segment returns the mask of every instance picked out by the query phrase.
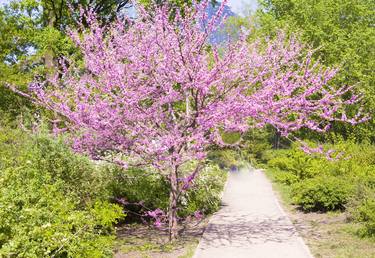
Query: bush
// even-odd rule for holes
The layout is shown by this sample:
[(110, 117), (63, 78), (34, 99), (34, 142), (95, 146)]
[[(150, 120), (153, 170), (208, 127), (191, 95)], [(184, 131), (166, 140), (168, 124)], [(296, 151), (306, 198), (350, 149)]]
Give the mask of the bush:
[[(139, 214), (127, 219), (136, 219), (146, 211), (159, 208), (163, 210), (167, 210), (169, 203), (169, 183), (167, 179), (158, 174), (154, 174), (150, 171), (132, 168), (127, 170), (122, 170), (115, 167), (109, 167), (110, 172), (114, 177), (111, 184), (114, 199), (122, 199), (126, 200), (125, 208), (133, 214)], [(180, 197), (178, 215), (182, 217), (186, 217), (198, 210), (206, 214), (214, 213), (220, 206), (220, 193), (222, 192), (226, 179), (227, 173), (219, 168), (218, 165), (209, 164), (198, 174), (193, 183), (193, 187), (182, 193)], [(185, 169), (186, 174), (190, 174), (194, 166), (187, 166)], [(141, 205), (136, 204), (141, 203)]]
[(293, 145), (291, 149), (275, 150), (267, 150), (263, 152), (259, 161), (266, 163), (266, 167), (272, 171), (271, 175), (274, 181), (284, 184), (290, 194), (291, 199), (305, 211), (318, 211), (341, 210), (346, 209), (349, 216), (353, 221), (361, 224), (359, 232), (361, 236), (375, 236), (375, 146), (365, 142), (356, 144), (355, 139), (344, 140), (339, 137), (332, 137), (336, 144), (324, 144), (324, 150), (333, 149), (337, 151), (336, 153), (343, 152), (344, 156), (337, 160), (331, 161), (322, 156), (314, 154), (310, 155), (301, 151), (297, 145)]
[(296, 183), (300, 181), (300, 180), (297, 176), (292, 173), (285, 171), (280, 170), (276, 170), (276, 172), (274, 176), (274, 180), (277, 182), (279, 182), (286, 185), (291, 185)]
[[(107, 166), (107, 173), (111, 175), (112, 179), (110, 184), (110, 188), (113, 198), (118, 199), (124, 198), (129, 204), (126, 208), (133, 212), (141, 214), (142, 212), (143, 206), (151, 210), (158, 208), (165, 210), (167, 209), (169, 201), (169, 184), (167, 180), (159, 174), (155, 174), (150, 171), (148, 171), (136, 168), (132, 168), (125, 170), (116, 166)], [(135, 204), (141, 202), (142, 202), (142, 206), (137, 205)]]
[(345, 208), (345, 205), (351, 195), (352, 186), (345, 180), (339, 178), (333, 177), (327, 177), (318, 177), (307, 179), (293, 185), (292, 188), (292, 198), (294, 203), (300, 206), (303, 210), (308, 211), (319, 211), (342, 210)]
[(280, 151), (278, 156), (272, 157), (267, 163), (269, 167), (278, 169), (286, 172), (290, 174), (289, 178), (293, 178), (297, 181), (303, 180), (308, 178), (312, 178), (318, 175), (322, 175), (326, 173), (327, 169), (327, 162), (323, 160), (315, 158), (311, 156), (296, 148), (290, 150), (286, 150)]
[(0, 256), (11, 257), (111, 257), (114, 231), (113, 224), (124, 215), (119, 206), (107, 202), (108, 194), (105, 190), (107, 184), (95, 175), (101, 174), (96, 167), (85, 158), (72, 153), (61, 140), (52, 140), (45, 136), (29, 136), (22, 132), (15, 130), (2, 129), (0, 131)]
[(365, 199), (358, 208), (357, 213), (357, 221), (362, 222), (364, 226), (360, 229), (359, 233), (363, 236), (370, 236), (375, 237), (375, 199)]
[(215, 212), (220, 208), (221, 198), (221, 194), (223, 190), (227, 177), (227, 173), (221, 169), (216, 165), (208, 164), (200, 173), (196, 179), (195, 179), (193, 187), (191, 188), (182, 195), (181, 201), (182, 207), (179, 213), (182, 216), (190, 215), (196, 211), (200, 211), (205, 214), (211, 214)]
[(361, 178), (361, 182), (358, 182), (355, 190), (355, 194), (351, 197), (347, 206), (349, 216), (353, 220), (362, 224), (362, 226), (359, 231), (360, 236), (370, 236), (375, 237), (375, 174), (372, 173), (372, 175), (370, 175), (366, 178)]
[(220, 150), (214, 150), (210, 151), (208, 155), (208, 159), (213, 163), (218, 164), (221, 169), (229, 169), (234, 166), (239, 166), (241, 160), (239, 155), (235, 150), (229, 149), (222, 149)]
[(261, 160), (264, 153), (271, 150), (272, 145), (271, 143), (273, 139), (274, 135), (274, 131), (271, 127), (261, 128), (253, 128), (249, 130), (244, 134), (243, 138), (244, 142), (243, 147), (243, 152), (248, 161), (252, 163), (256, 162), (257, 160)]

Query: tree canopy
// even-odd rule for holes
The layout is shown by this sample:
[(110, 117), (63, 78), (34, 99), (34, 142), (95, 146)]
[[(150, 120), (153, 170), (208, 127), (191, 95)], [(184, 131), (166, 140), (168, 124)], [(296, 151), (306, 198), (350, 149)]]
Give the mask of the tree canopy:
[(53, 0), (22, 0), (20, 1), (11, 1), (0, 9), (0, 87), (2, 102), (1, 100), (0, 109), (6, 111), (11, 110), (15, 114), (19, 113), (27, 102), (15, 96), (4, 87), (5, 84), (10, 84), (25, 88), (27, 84), (31, 82), (35, 76), (45, 76), (52, 72), (56, 67), (58, 58), (64, 56), (68, 56), (76, 53), (73, 45), (67, 34), (67, 28), (70, 27), (74, 28), (79, 21), (81, 13), (80, 8), (90, 8), (97, 14), (102, 23), (108, 23), (114, 20), (117, 15), (122, 13), (131, 3), (127, 0), (96, 0), (92, 1), (82, 0), (78, 1), (62, 0), (57, 1)]
[[(238, 40), (228, 43), (224, 51), (209, 43), (209, 38), (219, 26), (225, 5), (225, 0), (213, 17), (207, 17), (208, 0), (185, 7), (183, 16), (178, 11), (171, 18), (169, 5), (156, 6), (152, 14), (140, 7), (136, 18), (130, 26), (125, 26), (126, 20), (118, 20), (109, 26), (103, 26), (92, 11), (85, 17), (90, 29), (83, 32), (79, 30), (72, 31), (71, 38), (83, 54), (84, 68), (67, 62), (62, 65), (62, 74), (34, 82), (30, 87), (35, 93), (35, 97), (14, 89), (18, 93), (28, 96), (36, 103), (60, 115), (62, 121), (55, 121), (56, 132), (71, 130), (72, 146), (77, 151), (86, 153), (95, 159), (110, 159), (121, 165), (144, 166), (152, 167), (156, 172), (167, 177), (170, 183), (169, 229), (171, 238), (177, 237), (177, 204), (181, 191), (187, 188), (202, 167), (209, 146), (213, 144), (223, 145), (219, 130), (243, 132), (250, 128), (261, 128), (270, 123), (284, 136), (305, 127), (318, 132), (326, 132), (332, 120), (355, 124), (367, 118), (359, 113), (351, 117), (346, 115), (345, 106), (357, 103), (358, 97), (354, 94), (345, 100), (340, 97), (351, 92), (351, 87), (333, 88), (329, 83), (338, 72), (335, 68), (327, 68), (312, 60), (313, 53), (293, 37), (288, 38), (282, 33), (262, 47), (257, 43), (249, 44), (244, 33)], [(182, 175), (181, 168), (191, 161), (198, 161), (190, 175)]]
[[(369, 114), (373, 114), (375, 110), (375, 74), (374, 70), (375, 64), (375, 31), (374, 27), (375, 19), (375, 2), (371, 0), (318, 0), (314, 1), (306, 0), (264, 0), (260, 2), (260, 7), (256, 14), (256, 32), (253, 37), (275, 35), (279, 29), (292, 33), (299, 33), (302, 40), (317, 50), (314, 56), (314, 60), (321, 60), (322, 64), (329, 66), (338, 66), (340, 70), (334, 82), (337, 85), (356, 85), (357, 91), (365, 93), (365, 106)], [(372, 119), (368, 124), (349, 130), (355, 130), (356, 134), (362, 138), (370, 137), (375, 141), (374, 128), (374, 120)], [(336, 131), (345, 135), (347, 130), (341, 125), (336, 125)]]

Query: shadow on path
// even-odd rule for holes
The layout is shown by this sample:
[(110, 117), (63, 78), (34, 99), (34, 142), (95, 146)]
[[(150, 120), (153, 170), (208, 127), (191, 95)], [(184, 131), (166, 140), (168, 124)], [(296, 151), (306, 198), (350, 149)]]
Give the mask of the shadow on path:
[(294, 226), (281, 208), (272, 190), (272, 186), (261, 170), (257, 170), (247, 169), (242, 171), (230, 174), (224, 194), (223, 199), (223, 206), (218, 212), (213, 215), (205, 231), (194, 256), (196, 258), (227, 258), (234, 257), (238, 258), (242, 257), (261, 258), (311, 258), (312, 256), (302, 239), (299, 237)]

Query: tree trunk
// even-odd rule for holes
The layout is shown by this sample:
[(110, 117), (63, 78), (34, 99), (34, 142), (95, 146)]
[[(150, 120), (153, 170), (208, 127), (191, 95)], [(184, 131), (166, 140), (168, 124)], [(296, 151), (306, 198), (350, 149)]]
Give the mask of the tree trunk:
[(276, 131), (274, 137), (274, 143), (273, 147), (274, 149), (278, 149), (280, 148), (280, 144), (281, 134), (280, 132)]
[[(47, 81), (49, 81), (53, 80), (55, 68), (54, 57), (54, 53), (52, 47), (48, 47), (45, 51), (44, 56), (44, 62), (46, 70), (46, 77)], [(47, 14), (47, 19), (46, 23), (47, 27), (53, 29), (55, 25), (56, 18), (54, 13), (52, 9), (48, 9), (50, 10), (46, 10)]]
[(170, 176), (170, 192), (169, 209), (168, 213), (169, 225), (169, 240), (172, 241), (176, 239), (178, 235), (177, 220), (177, 205), (178, 191), (177, 172), (177, 168), (173, 168), (171, 171)]

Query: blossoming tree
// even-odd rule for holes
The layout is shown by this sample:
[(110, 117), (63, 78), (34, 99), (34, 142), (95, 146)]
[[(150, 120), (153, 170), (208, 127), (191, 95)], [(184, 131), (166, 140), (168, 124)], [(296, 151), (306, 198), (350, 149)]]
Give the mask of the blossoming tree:
[[(221, 143), (220, 130), (243, 132), (250, 127), (260, 127), (271, 123), (283, 136), (304, 127), (321, 132), (327, 131), (330, 121), (339, 120), (357, 123), (362, 117), (347, 118), (343, 110), (345, 106), (357, 101), (356, 95), (345, 101), (341, 97), (351, 89), (347, 86), (337, 90), (328, 83), (337, 70), (322, 67), (319, 63), (311, 64), (312, 51), (304, 51), (304, 46), (293, 39), (288, 40), (281, 33), (276, 41), (269, 41), (266, 46), (246, 43), (246, 36), (225, 45), (225, 50), (209, 44), (208, 39), (220, 24), (225, 0), (214, 17), (208, 18), (205, 11), (209, 1), (204, 1), (185, 8), (183, 17), (178, 12), (171, 18), (166, 7), (156, 7), (152, 13), (139, 9), (135, 20), (120, 21), (102, 28), (93, 16), (89, 16), (90, 30), (82, 32), (74, 31), (70, 34), (83, 54), (84, 67), (69, 66), (45, 88), (40, 84), (34, 84), (35, 97), (40, 104), (64, 117), (67, 127), (74, 134), (73, 149), (86, 153), (97, 159), (105, 159), (110, 155), (118, 157), (117, 162), (124, 165), (125, 161), (138, 166), (150, 166), (167, 177), (170, 183), (170, 200), (168, 214), (170, 239), (177, 238), (177, 211), (178, 197), (202, 167), (208, 145)], [(198, 161), (196, 169), (184, 180), (180, 167), (192, 160)]]

